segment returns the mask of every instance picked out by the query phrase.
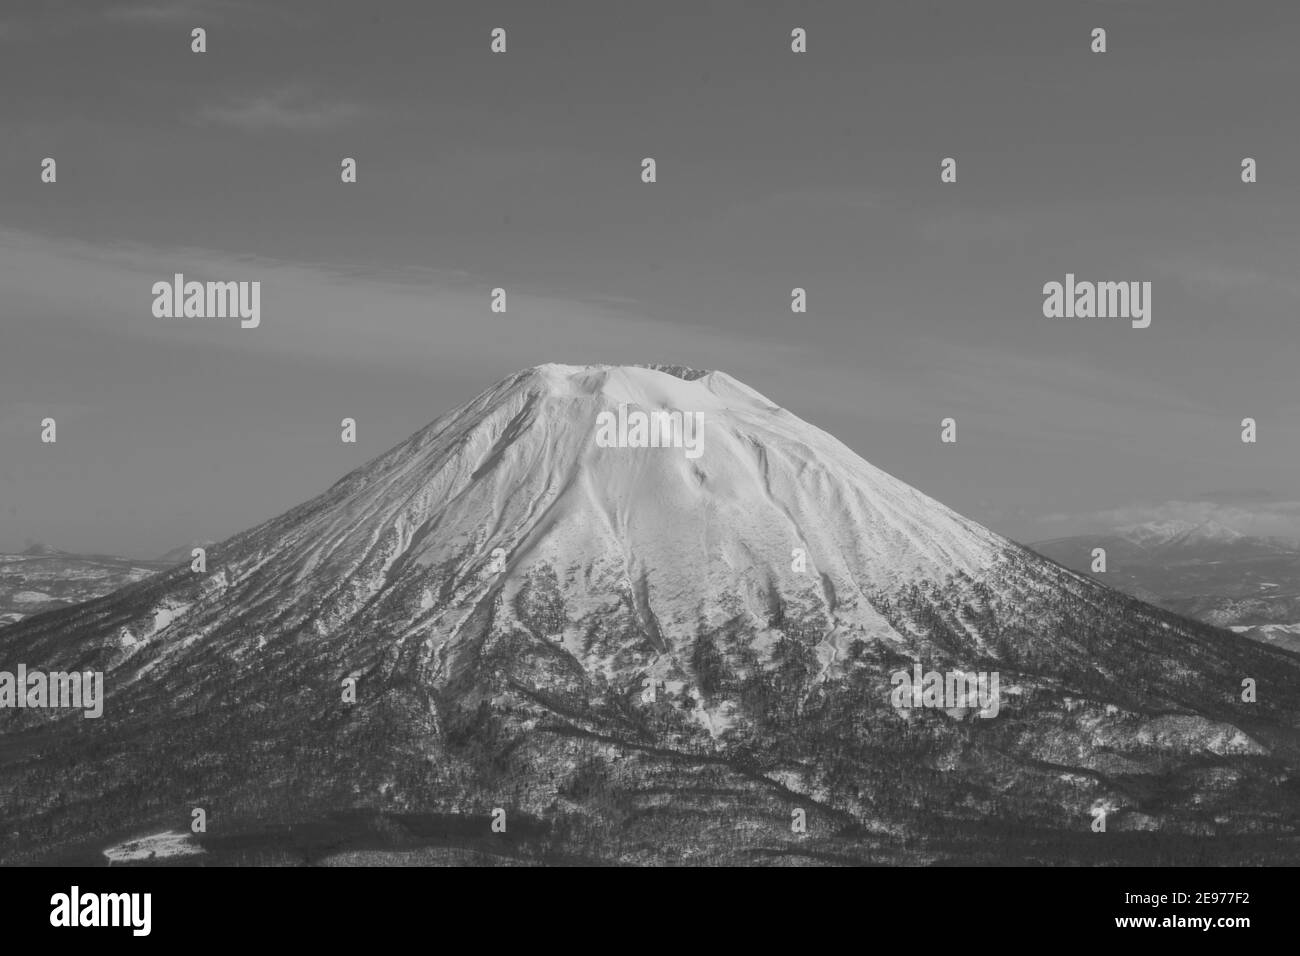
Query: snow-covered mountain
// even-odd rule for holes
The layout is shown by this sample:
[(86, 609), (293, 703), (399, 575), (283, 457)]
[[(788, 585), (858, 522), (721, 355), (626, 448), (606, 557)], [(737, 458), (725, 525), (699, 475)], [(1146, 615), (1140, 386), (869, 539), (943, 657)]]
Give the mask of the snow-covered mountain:
[[(6, 760), (21, 835), (0, 846), (0, 857), (43, 858), (87, 840), (120, 840), (187, 822), (193, 805), (224, 822), (206, 840), (210, 853), (238, 845), (240, 862), (314, 858), (270, 823), (330, 819), (328, 845), (384, 845), (415, 854), (494, 853), (487, 813), (505, 807), (527, 837), (510, 848), (516, 858), (662, 862), (791, 859), (1131, 859), (1131, 841), (1088, 842), (1096, 812), (1110, 814), (1110, 832), (1159, 831), (1174, 857), (1213, 834), (1217, 854), (1252, 860), (1278, 853), (1273, 838), (1300, 707), (1300, 660), (1136, 602), (996, 535), (864, 461), (842, 444), (726, 374), (679, 367), (543, 365), (511, 376), (291, 511), (210, 549), (205, 573), (183, 565), (105, 598), (0, 630), (0, 660), (106, 671), (107, 701), (100, 721), (28, 710), (9, 712), (26, 745)], [(978, 719), (965, 709), (901, 710), (891, 704), (892, 675), (914, 667), (1000, 672), (1002, 705), (995, 720)], [(54, 804), (43, 786), (73, 774), (83, 786)], [(340, 810), (370, 815), (340, 836)], [(791, 831), (791, 808), (808, 813), (809, 833)], [(1258, 702), (1241, 701), (1242, 679), (1259, 682)]]
[[(181, 628), (193, 638), (230, 623), (231, 611), (251, 631), (308, 629), (325, 638), (354, 628), (393, 627), (399, 640), (428, 641), (429, 664), (440, 668), (460, 647), (456, 637), (474, 631), (494, 601), (498, 623), (518, 621), (517, 605), (537, 591), (536, 572), (547, 567), (557, 572), (569, 622), (563, 633), (548, 635), (578, 654), (590, 622), (624, 616), (665, 650), (692, 637), (700, 621), (715, 627), (741, 613), (764, 622), (781, 603), (801, 616), (823, 613), (829, 626), (819, 649), (829, 661), (854, 640), (876, 637), (904, 641), (868, 600), (866, 590), (894, 591), (906, 585), (987, 572), (1007, 553), (1008, 542), (868, 464), (841, 444), (723, 373), (711, 372), (685, 379), (653, 368), (546, 366), (515, 375), (343, 480), (314, 501), (214, 549), (217, 566), (197, 578), (183, 569), (163, 596), (103, 639), (112, 667), (127, 675), (156, 665), (156, 655), (178, 653), (172, 639)], [(600, 414), (620, 407), (704, 414), (703, 455), (692, 460), (679, 448), (600, 448), (595, 441)], [(615, 663), (587, 651), (585, 664), (607, 670)], [(796, 549), (804, 551), (804, 571), (795, 571)]]
[(1211, 520), (1196, 522), (1177, 519), (1155, 521), (1125, 526), (1117, 530), (1120, 536), (1140, 546), (1152, 549), (1170, 546), (1186, 546), (1193, 543), (1225, 544), (1244, 540), (1247, 536), (1218, 522)]

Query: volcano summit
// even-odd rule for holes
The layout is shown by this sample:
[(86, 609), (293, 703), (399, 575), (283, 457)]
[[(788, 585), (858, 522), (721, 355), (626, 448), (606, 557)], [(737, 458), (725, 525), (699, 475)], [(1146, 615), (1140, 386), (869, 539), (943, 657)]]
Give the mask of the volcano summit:
[[(676, 863), (847, 862), (1295, 862), (1300, 658), (1140, 603), (1024, 549), (875, 468), (839, 442), (726, 374), (674, 367), (543, 365), (511, 376), (286, 514), (209, 549), (205, 574), (182, 566), (83, 605), (39, 615), (0, 631), (0, 658), (47, 669), (104, 671), (104, 717), (90, 722), (14, 710), (0, 741), (6, 819), (0, 861), (66, 859), (145, 832), (183, 825), (202, 806), (210, 829), (198, 841), (220, 861), (258, 863), (322, 860)], [(891, 674), (916, 669), (997, 675), (1001, 702), (993, 719), (975, 719), (974, 709), (891, 707)], [(597, 433), (634, 416), (705, 423), (698, 456), (650, 443), (611, 447)], [(508, 819), (504, 834), (489, 826), (495, 809)]]

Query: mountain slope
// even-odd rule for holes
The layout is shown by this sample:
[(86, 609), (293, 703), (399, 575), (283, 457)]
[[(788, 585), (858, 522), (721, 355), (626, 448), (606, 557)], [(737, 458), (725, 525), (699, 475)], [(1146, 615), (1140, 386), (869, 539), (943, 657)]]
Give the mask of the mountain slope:
[[(317, 859), (277, 826), (323, 827), (329, 846), (407, 854), (503, 853), (515, 860), (913, 862), (988, 858), (1121, 862), (1208, 852), (1239, 861), (1283, 857), (1296, 824), (1294, 772), (1300, 669), (1297, 659), (1138, 603), (1001, 538), (870, 465), (841, 444), (725, 374), (683, 368), (550, 365), (513, 375), (294, 510), (210, 549), (206, 574), (181, 566), (109, 597), (0, 630), (3, 661), (105, 670), (108, 695), (103, 718), (11, 710), (0, 750), (14, 821), (0, 857), (35, 859), (186, 820), (197, 805), (214, 821), (208, 848), (227, 847), (237, 862)], [(992, 720), (958, 709), (895, 709), (890, 675), (913, 666), (999, 672), (1002, 707)], [(686, 447), (603, 447), (595, 436), (619, 410), (704, 415), (699, 456)], [(525, 834), (517, 844), (489, 838), (488, 812), (503, 807)], [(1258, 703), (1240, 701), (1242, 679), (1258, 681)], [(791, 831), (791, 810), (807, 812), (809, 833)], [(1095, 813), (1105, 810), (1110, 838), (1090, 832)], [(340, 688), (356, 678), (355, 704)]]

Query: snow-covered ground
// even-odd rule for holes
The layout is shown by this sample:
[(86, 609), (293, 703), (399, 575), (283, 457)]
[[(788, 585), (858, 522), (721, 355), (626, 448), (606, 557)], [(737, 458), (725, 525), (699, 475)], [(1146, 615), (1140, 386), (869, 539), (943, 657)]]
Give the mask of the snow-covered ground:
[(110, 864), (148, 860), (157, 860), (202, 854), (206, 851), (194, 841), (192, 834), (184, 831), (174, 830), (159, 833), (118, 844), (103, 851)]

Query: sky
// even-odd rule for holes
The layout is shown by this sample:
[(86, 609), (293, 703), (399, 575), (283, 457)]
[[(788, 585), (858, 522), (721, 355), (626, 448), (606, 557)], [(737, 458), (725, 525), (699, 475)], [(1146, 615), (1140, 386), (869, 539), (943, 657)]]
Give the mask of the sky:
[[(60, 549), (144, 557), (230, 535), (294, 506), (510, 373), (539, 363), (668, 363), (723, 370), (843, 441), (870, 462), (995, 530), (1025, 542), (1152, 520), (1216, 518), (1250, 533), (1300, 534), (1300, 128), (1295, 121), (1300, 3), (1148, 1), (1040, 2), (369, 2), (210, 0), (19, 3), (0, 6), (0, 89), (0, 174), (0, 552), (38, 541)], [(263, 323), (153, 317), (151, 286), (178, 271), (198, 280), (259, 280)], [(1046, 319), (1042, 286), (1070, 274), (1095, 281), (1151, 281), (1152, 326), (1135, 330), (1124, 318)], [(507, 314), (489, 311), (491, 288), (507, 289)], [(792, 287), (807, 289), (808, 313), (791, 314)], [(342, 418), (358, 421), (356, 445), (339, 442)], [(357, 183), (340, 182), (341, 158), (357, 159)], [(1258, 183), (1241, 183), (1244, 156), (1258, 160)], [(807, 29), (807, 53), (790, 52), (792, 28)], [(507, 53), (489, 51), (492, 28), (507, 30)], [(1240, 441), (1242, 418), (1257, 419), (1258, 442)], [(1107, 29), (1107, 52), (1090, 52), (1092, 28)], [(57, 443), (40, 442), (44, 417), (57, 419)], [(957, 419), (957, 442), (939, 441), (943, 418)], [(957, 159), (957, 182), (939, 181), (944, 157)], [(192, 28), (207, 30), (207, 53), (191, 52)], [(57, 160), (57, 183), (41, 182), (43, 158)], [(656, 158), (657, 182), (640, 181), (645, 156)]]

